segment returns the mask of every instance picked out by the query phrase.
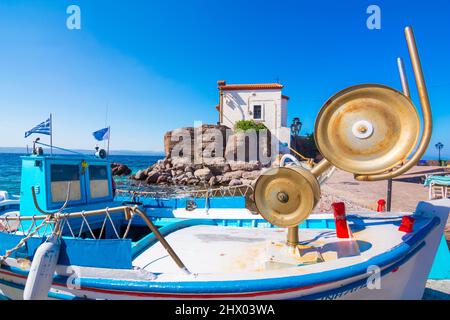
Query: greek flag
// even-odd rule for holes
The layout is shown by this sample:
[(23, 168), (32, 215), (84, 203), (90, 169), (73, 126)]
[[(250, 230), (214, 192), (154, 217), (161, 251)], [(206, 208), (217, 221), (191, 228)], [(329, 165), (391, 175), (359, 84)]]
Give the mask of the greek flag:
[(47, 135), (51, 135), (51, 118), (48, 118), (47, 120), (41, 123), (25, 133), (25, 138), (26, 138), (32, 134), (34, 133)]
[(101, 141), (109, 139), (110, 131), (110, 127), (109, 127), (93, 132), (93, 135), (96, 140)]

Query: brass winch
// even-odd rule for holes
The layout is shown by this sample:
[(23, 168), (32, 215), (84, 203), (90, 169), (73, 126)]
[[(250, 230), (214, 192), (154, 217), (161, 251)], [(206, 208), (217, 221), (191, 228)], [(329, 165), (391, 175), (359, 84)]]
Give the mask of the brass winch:
[(333, 166), (354, 174), (356, 180), (365, 181), (376, 181), (394, 178), (406, 172), (420, 160), (429, 144), (432, 130), (432, 120), (430, 104), (417, 48), (412, 28), (407, 26), (405, 34), (419, 95), (423, 118), (423, 126), (422, 136), (414, 154), (410, 156), (419, 141), (420, 129), (420, 120), (419, 115), (407, 92), (403, 93), (384, 85), (368, 84), (353, 86), (338, 92), (325, 103), (318, 114), (315, 125), (315, 140), (318, 148), (324, 159), (310, 171), (299, 167), (283, 167), (269, 169), (258, 178), (255, 187), (255, 204), (260, 214), (268, 221), (276, 226), (288, 228), (288, 245), (298, 245), (298, 225), (308, 217), (320, 199), (321, 192), (317, 177)]

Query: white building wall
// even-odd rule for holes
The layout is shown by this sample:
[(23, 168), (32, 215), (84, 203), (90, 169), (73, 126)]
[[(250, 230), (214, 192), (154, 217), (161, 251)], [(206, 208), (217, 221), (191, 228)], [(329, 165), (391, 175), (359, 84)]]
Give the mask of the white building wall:
[[(233, 128), (235, 123), (241, 120), (252, 120), (264, 123), (269, 130), (275, 130), (281, 124), (281, 90), (274, 89), (270, 90), (247, 90), (225, 91), (223, 93), (223, 124)], [(256, 105), (261, 105), (262, 109), (262, 119), (254, 119), (253, 108)]]
[(288, 100), (286, 99), (282, 99), (281, 108), (281, 126), (283, 127), (287, 127), (287, 106)]
[[(282, 99), (282, 94), (280, 89), (269, 89), (263, 90), (260, 89), (256, 90), (227, 90), (223, 91), (223, 118), (221, 124), (233, 128), (236, 122), (242, 120), (252, 120), (263, 123), (274, 135), (278, 137), (281, 142), (290, 144), (290, 136), (286, 132), (290, 133), (289, 129), (286, 130), (287, 118), (287, 99)], [(255, 105), (261, 105), (261, 119), (255, 119), (253, 111)]]

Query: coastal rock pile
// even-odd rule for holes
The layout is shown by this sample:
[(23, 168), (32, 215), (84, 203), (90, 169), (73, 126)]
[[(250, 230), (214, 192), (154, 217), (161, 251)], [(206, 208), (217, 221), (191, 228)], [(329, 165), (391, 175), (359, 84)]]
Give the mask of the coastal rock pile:
[(113, 176), (126, 176), (131, 174), (132, 172), (132, 170), (125, 165), (124, 164), (116, 163), (112, 163), (111, 166)]
[(243, 162), (245, 161), (228, 161), (224, 158), (218, 158), (204, 159), (203, 163), (199, 164), (192, 163), (185, 158), (180, 157), (178, 158), (166, 158), (161, 160), (144, 170), (139, 171), (130, 178), (139, 181), (144, 181), (148, 184), (169, 184), (186, 185), (213, 186), (226, 185), (230, 186), (249, 185), (261, 174), (262, 164), (258, 161)]
[[(250, 143), (244, 132), (234, 132), (228, 127), (221, 125), (203, 125), (195, 128), (189, 127), (176, 129), (165, 134), (164, 141), (166, 157), (148, 168), (138, 172), (130, 177), (138, 181), (144, 181), (148, 184), (165, 184), (211, 186), (235, 186), (251, 184), (259, 175), (263, 167), (259, 152), (250, 152)], [(270, 154), (270, 137), (256, 144), (256, 149), (265, 154)], [(245, 161), (237, 161), (241, 155), (245, 154)]]

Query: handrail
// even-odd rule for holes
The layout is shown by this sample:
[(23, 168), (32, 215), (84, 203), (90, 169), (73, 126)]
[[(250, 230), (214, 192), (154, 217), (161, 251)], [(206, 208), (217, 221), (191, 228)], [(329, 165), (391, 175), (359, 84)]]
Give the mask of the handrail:
[[(106, 209), (111, 213), (123, 212), (127, 210), (130, 211), (132, 207), (126, 206), (119, 206), (117, 207), (107, 208), (103, 209), (93, 210), (81, 212), (63, 213), (56, 213), (50, 216), (54, 220), (63, 219), (79, 218), (83, 216), (92, 216), (106, 214)], [(16, 220), (27, 221), (36, 220), (36, 221), (48, 219), (50, 215), (37, 215), (33, 216), (24, 216), (8, 217), (4, 217), (0, 216), (0, 220), (6, 220), (12, 221)]]
[[(243, 184), (245, 185), (232, 186), (228, 186), (216, 188), (209, 189), (191, 190), (186, 190), (187, 198), (190, 195), (194, 194), (194, 197), (198, 197), (198, 194), (204, 194), (208, 194), (209, 196), (213, 195), (222, 194), (222, 196), (224, 192), (230, 192), (230, 195), (233, 190), (245, 189), (249, 190), (253, 192), (254, 190), (253, 186), (249, 184)], [(129, 190), (121, 189), (117, 189), (116, 192), (120, 194), (128, 194), (140, 196), (140, 195), (147, 196), (158, 195), (162, 192), (146, 191)], [(242, 194), (243, 195), (246, 193)]]
[(53, 223), (58, 224), (62, 219), (66, 219), (100, 215), (112, 213), (123, 212), (128, 220), (131, 218), (132, 214), (136, 214), (143, 219), (149, 229), (153, 232), (155, 236), (161, 243), (170, 256), (181, 270), (188, 274), (192, 274), (190, 272), (158, 229), (146, 214), (136, 206), (132, 207), (126, 206), (121, 206), (119, 207), (108, 208), (72, 213), (64, 213), (58, 212), (51, 215), (34, 216), (18, 217), (0, 217), (0, 221), (5, 218), (9, 221), (19, 220), (20, 221), (31, 220), (35, 221), (40, 220), (47, 220), (47, 223)]

